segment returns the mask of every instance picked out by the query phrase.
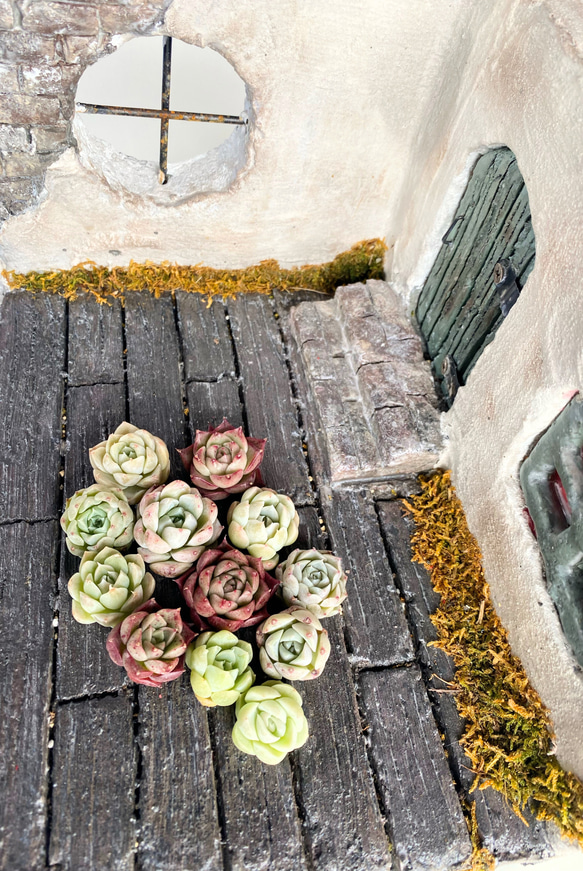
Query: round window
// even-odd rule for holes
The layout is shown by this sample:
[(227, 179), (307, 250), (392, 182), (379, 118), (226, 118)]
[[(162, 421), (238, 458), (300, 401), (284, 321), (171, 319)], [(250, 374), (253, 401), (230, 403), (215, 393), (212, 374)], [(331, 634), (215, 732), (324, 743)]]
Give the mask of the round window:
[(245, 84), (225, 58), (213, 49), (195, 47), (179, 40), (157, 36), (131, 39), (112, 54), (103, 58), (85, 71), (80, 80), (76, 94), (77, 110), (74, 127), (82, 162), (101, 174), (112, 188), (122, 189), (168, 203), (195, 195), (228, 189), (245, 163), (248, 115)]

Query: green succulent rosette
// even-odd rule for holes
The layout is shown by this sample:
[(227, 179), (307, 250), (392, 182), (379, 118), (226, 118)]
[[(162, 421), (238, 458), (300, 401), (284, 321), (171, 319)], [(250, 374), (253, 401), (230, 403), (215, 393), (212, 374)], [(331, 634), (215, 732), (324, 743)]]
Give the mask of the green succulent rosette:
[(132, 554), (124, 556), (119, 551), (109, 547), (105, 547), (97, 552), (88, 551), (83, 555), (78, 572), (72, 576), (68, 583), (68, 590), (73, 600), (72, 613), (75, 620), (83, 624), (97, 623), (106, 627), (115, 627), (126, 617), (135, 611), (153, 595), (155, 584), (153, 576), (146, 572), (144, 561), (139, 555)]
[(158, 437), (127, 422), (122, 422), (108, 439), (89, 449), (89, 459), (94, 471), (95, 480), (101, 485), (123, 489), (130, 504), (136, 504), (148, 489), (162, 484), (168, 479), (170, 470), (169, 454), (166, 444)]
[(95, 484), (78, 491), (67, 500), (65, 510), (60, 520), (61, 526), (66, 535), (67, 549), (76, 556), (81, 557), (87, 551), (97, 551), (104, 547), (109, 547), (121, 550), (129, 546), (133, 540), (134, 520), (133, 512), (122, 490), (118, 488), (110, 488)]
[(271, 616), (257, 629), (257, 641), (261, 666), (264, 672), (271, 677), (292, 680), (309, 680), (320, 676), (329, 657), (331, 649), (327, 631), (323, 628), (319, 620), (311, 611), (294, 607)]
[(299, 516), (291, 499), (270, 489), (255, 486), (245, 491), (240, 502), (235, 502), (230, 506), (227, 518), (229, 539), (236, 547), (246, 550), (254, 557), (261, 559), (265, 568), (269, 570), (275, 567), (279, 560), (278, 552), (284, 547), (293, 544), (297, 538), (299, 526)]
[(255, 682), (255, 675), (250, 666), (253, 653), (251, 645), (227, 630), (202, 632), (189, 647), (186, 654), (186, 664), (191, 670), (190, 680), (193, 691), (199, 702), (206, 706), (227, 706), (235, 703)]
[(278, 591), (287, 606), (297, 606), (307, 609), (320, 619), (335, 615), (341, 612), (341, 604), (347, 596), (346, 587), (347, 576), (342, 567), (341, 559), (329, 552), (322, 552), (314, 549), (306, 550), (295, 549), (276, 569), (276, 575), (281, 584)]
[(233, 728), (232, 737), (235, 746), (244, 753), (255, 756), (267, 764), (274, 765), (282, 761), (288, 753), (304, 745), (309, 735), (308, 724), (302, 708), (302, 700), (298, 692), (289, 685), (275, 680), (270, 680), (259, 686), (253, 686), (236, 702), (236, 722)]

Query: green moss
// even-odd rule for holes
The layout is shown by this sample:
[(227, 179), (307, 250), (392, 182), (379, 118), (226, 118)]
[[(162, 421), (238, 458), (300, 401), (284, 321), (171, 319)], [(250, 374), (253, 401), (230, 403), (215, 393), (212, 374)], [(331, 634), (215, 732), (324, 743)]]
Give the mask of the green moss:
[(100, 302), (107, 302), (108, 297), (122, 298), (127, 292), (148, 290), (158, 297), (163, 293), (179, 290), (204, 294), (210, 302), (214, 296), (233, 297), (240, 293), (271, 294), (274, 289), (288, 290), (309, 289), (331, 294), (337, 286), (364, 281), (371, 278), (383, 278), (383, 260), (386, 246), (380, 239), (359, 242), (348, 251), (340, 254), (331, 262), (320, 265), (308, 265), (291, 269), (281, 269), (276, 260), (267, 260), (245, 269), (225, 270), (200, 265), (182, 266), (166, 262), (159, 264), (130, 262), (129, 266), (108, 268), (87, 260), (68, 270), (45, 272), (30, 272), (26, 274), (4, 271), (3, 275), (11, 288), (61, 295), (70, 300), (82, 292), (90, 293)]
[[(433, 475), (422, 482), (422, 493), (404, 503), (417, 525), (412, 540), (414, 559), (429, 571), (434, 588), (441, 594), (440, 604), (432, 619), (438, 634), (437, 644), (453, 658), (456, 670), (456, 703), (466, 725), (461, 742), (476, 775), (476, 789), (491, 786), (502, 793), (519, 815), (527, 801), (537, 818), (554, 822), (564, 835), (583, 843), (583, 785), (577, 777), (563, 769), (554, 755), (554, 740), (549, 713), (530, 684), (519, 660), (512, 653), (506, 633), (494, 610), (482, 568), (480, 551), (467, 526), (464, 513), (447, 472)], [(479, 848), (475, 821), (469, 821), (475, 844), (475, 868), (484, 867), (484, 851)]]

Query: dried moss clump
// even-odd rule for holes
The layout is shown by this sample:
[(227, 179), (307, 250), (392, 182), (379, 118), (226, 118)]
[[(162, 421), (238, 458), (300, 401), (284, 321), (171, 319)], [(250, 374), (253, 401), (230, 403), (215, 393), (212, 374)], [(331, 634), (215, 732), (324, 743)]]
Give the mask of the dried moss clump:
[(459, 689), (455, 699), (466, 726), (462, 743), (477, 776), (476, 786), (491, 786), (502, 793), (519, 814), (527, 801), (537, 818), (556, 823), (564, 835), (583, 843), (583, 783), (562, 768), (554, 755), (554, 743), (549, 714), (535, 690), (531, 687), (519, 660), (512, 654), (506, 633), (493, 608), (481, 563), (481, 555), (475, 540), (469, 531), (461, 504), (457, 498), (448, 473), (437, 473), (423, 481), (421, 494), (405, 503), (416, 524), (412, 542), (414, 559), (429, 571), (434, 588), (441, 594), (441, 602), (432, 619), (438, 634), (437, 644), (453, 657)]
[(182, 266), (165, 262), (158, 264), (148, 261), (142, 264), (131, 261), (129, 266), (108, 268), (87, 260), (68, 270), (48, 272), (30, 272), (26, 274), (4, 271), (2, 274), (12, 289), (23, 289), (60, 295), (72, 301), (81, 292), (90, 293), (100, 302), (107, 302), (108, 297), (122, 298), (127, 292), (148, 290), (158, 297), (163, 293), (179, 290), (204, 294), (211, 300), (214, 296), (233, 297), (237, 294), (253, 292), (269, 295), (275, 289), (286, 290), (309, 289), (331, 294), (337, 286), (384, 277), (383, 260), (386, 246), (380, 239), (374, 239), (357, 243), (349, 251), (339, 254), (333, 261), (320, 265), (308, 265), (291, 269), (282, 269), (276, 260), (267, 260), (245, 269), (225, 270), (198, 265)]

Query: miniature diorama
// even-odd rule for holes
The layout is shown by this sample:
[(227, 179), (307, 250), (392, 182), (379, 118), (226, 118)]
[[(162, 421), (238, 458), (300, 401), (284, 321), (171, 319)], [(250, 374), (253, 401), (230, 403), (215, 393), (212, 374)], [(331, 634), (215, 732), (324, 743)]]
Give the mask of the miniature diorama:
[(583, 308), (579, 302), (583, 253), (583, 10), (578, 0), (458, 0), (442, 5), (429, 0), (215, 3), (184, 0), (0, 0), (0, 484), (5, 515), (0, 519), (1, 739), (0, 871), (195, 871), (491, 871), (496, 868), (583, 869)]

